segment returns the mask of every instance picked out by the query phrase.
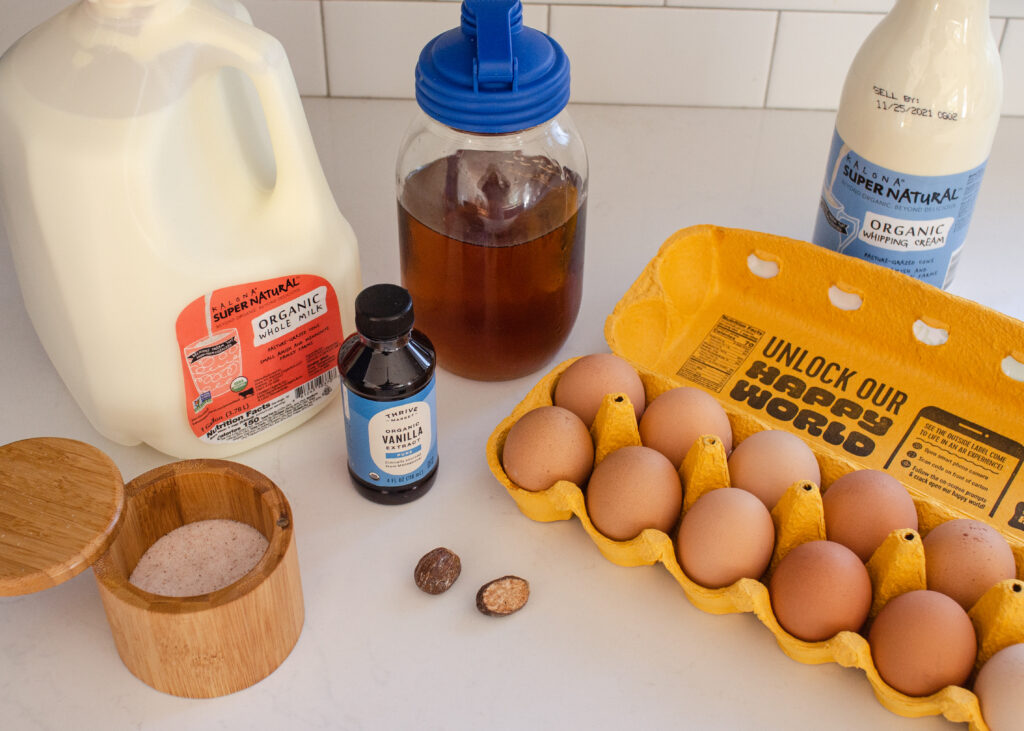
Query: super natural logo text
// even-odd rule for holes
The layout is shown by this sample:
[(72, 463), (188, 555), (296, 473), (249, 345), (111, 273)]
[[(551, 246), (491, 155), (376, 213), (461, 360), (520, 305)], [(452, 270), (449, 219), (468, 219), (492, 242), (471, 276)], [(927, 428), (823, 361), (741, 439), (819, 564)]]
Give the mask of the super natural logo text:
[(296, 278), (292, 277), (283, 280), (271, 287), (261, 290), (252, 289), (248, 297), (212, 312), (212, 319), (214, 323), (235, 314), (239, 313), (252, 307), (256, 307), (280, 296), (299, 286), (299, 282)]
[(948, 187), (938, 190), (916, 190), (903, 186), (907, 183), (902, 177), (876, 173), (862, 169), (860, 163), (855, 161), (848, 161), (843, 165), (842, 175), (857, 187), (896, 203), (915, 206), (943, 206), (960, 202), (960, 188)]

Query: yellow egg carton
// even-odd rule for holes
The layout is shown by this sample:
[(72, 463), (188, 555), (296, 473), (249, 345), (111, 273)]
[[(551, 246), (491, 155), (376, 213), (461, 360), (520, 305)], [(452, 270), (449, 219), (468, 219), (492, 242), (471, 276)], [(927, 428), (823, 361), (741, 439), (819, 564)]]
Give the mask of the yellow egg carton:
[[(817, 455), (825, 491), (838, 476), (859, 468), (884, 469), (905, 484), (917, 507), (921, 531), (895, 530), (867, 563), (874, 593), (869, 622), (891, 597), (926, 586), (922, 535), (943, 521), (966, 516), (988, 522), (1011, 543), (1018, 575), (991, 588), (969, 612), (980, 642), (975, 671), (997, 650), (1024, 639), (1024, 483), (1018, 472), (1024, 457), (1024, 422), (1013, 422), (1024, 410), (1024, 332), (1024, 324), (891, 271), (797, 241), (746, 231), (697, 225), (672, 235), (609, 316), (604, 332), (612, 351), (632, 362), (643, 381), (648, 402), (666, 390), (683, 385), (698, 386), (717, 398), (728, 414), (736, 443), (757, 430), (783, 429), (801, 436)], [(601, 534), (590, 521), (581, 487), (563, 480), (538, 493), (521, 489), (507, 477), (500, 462), (507, 431), (527, 411), (553, 403), (555, 384), (574, 358), (552, 369), (496, 428), (487, 444), (488, 465), (526, 516), (542, 522), (577, 518), (606, 559), (625, 567), (663, 563), (695, 606), (710, 613), (754, 612), (788, 656), (808, 664), (834, 662), (863, 670), (881, 704), (907, 718), (940, 714), (975, 731), (987, 730), (976, 696), (969, 689), (951, 685), (927, 697), (908, 696), (887, 685), (878, 674), (865, 636), (848, 631), (822, 642), (806, 642), (787, 633), (773, 615), (766, 580), (780, 559), (797, 544), (826, 537), (820, 487), (808, 482), (793, 484), (772, 512), (777, 542), (766, 576), (711, 590), (694, 582), (680, 569), (671, 536), (650, 528), (630, 541), (614, 541)], [(717, 437), (705, 436), (692, 447), (679, 471), (684, 485), (684, 512), (706, 491), (730, 485), (725, 448)], [(608, 394), (594, 422), (595, 464), (618, 447), (641, 444), (634, 412), (626, 394)]]

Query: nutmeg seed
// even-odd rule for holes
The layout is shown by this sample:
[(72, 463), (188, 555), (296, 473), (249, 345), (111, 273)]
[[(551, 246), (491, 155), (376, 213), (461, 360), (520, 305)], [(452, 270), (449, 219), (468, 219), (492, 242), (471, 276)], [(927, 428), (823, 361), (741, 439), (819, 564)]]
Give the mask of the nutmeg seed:
[(419, 561), (414, 571), (414, 579), (416, 584), (420, 589), (429, 594), (440, 594), (448, 590), (458, 578), (461, 572), (461, 562), (459, 556), (447, 548), (438, 547), (425, 554)]
[(511, 614), (522, 608), (529, 599), (529, 583), (520, 577), (509, 575), (491, 581), (483, 585), (477, 593), (476, 602), (479, 611), (489, 616), (503, 616)]

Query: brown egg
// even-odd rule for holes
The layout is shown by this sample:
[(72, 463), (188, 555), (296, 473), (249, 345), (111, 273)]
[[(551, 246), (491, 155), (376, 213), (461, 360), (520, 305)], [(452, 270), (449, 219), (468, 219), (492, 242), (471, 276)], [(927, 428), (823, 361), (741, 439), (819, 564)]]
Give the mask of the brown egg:
[(1000, 581), (1015, 578), (1016, 569), (1013, 554), (1007, 542), (994, 528), (983, 522), (971, 519), (955, 519), (940, 524), (931, 530), (923, 539), (927, 581), (928, 588), (946, 594), (956, 600), (965, 610), (969, 610), (986, 591)]
[(544, 490), (559, 480), (566, 480), (582, 486), (590, 475), (594, 459), (594, 446), (588, 429), (574, 413), (556, 406), (542, 406), (526, 413), (512, 426), (507, 435), (502, 454), (502, 464), (509, 478), (520, 487), (532, 491)]
[(726, 412), (713, 396), (695, 387), (678, 387), (662, 393), (649, 403), (639, 423), (639, 431), (643, 445), (656, 449), (670, 459), (678, 470), (690, 448), (703, 435), (715, 435), (722, 441), (727, 455), (732, 449), (732, 431)]
[(918, 519), (914, 502), (904, 486), (892, 476), (879, 470), (861, 469), (846, 474), (838, 478), (827, 488), (822, 497), (827, 538), (846, 546), (855, 552), (862, 561), (867, 562), (878, 547), (892, 531), (904, 529), (918, 530)]
[(872, 586), (866, 567), (851, 550), (840, 544), (828, 541), (812, 541), (796, 546), (780, 560), (770, 579), (769, 590), (773, 611), (780, 624), (787, 632), (800, 639), (811, 642), (823, 641), (844, 630), (857, 631), (866, 621), (872, 600)]
[(775, 540), (774, 524), (768, 511), (762, 502), (749, 492), (735, 488), (727, 487), (712, 490), (699, 498), (683, 516), (677, 536), (676, 550), (682, 570), (696, 582), (708, 588), (719, 588), (728, 586), (741, 578), (757, 579), (764, 573), (770, 562)]
[(645, 393), (643, 384), (637, 372), (629, 362), (615, 355), (606, 352), (584, 356), (571, 364), (559, 377), (554, 394), (554, 403), (575, 413), (590, 428), (605, 395), (612, 393), (625, 393), (632, 403), (638, 423), (645, 408)]
[(595, 468), (588, 483), (586, 501), (588, 514), (595, 527), (605, 536), (614, 540), (626, 540), (634, 538), (646, 528), (654, 528), (668, 533), (674, 526), (681, 510), (683, 492), (679, 476), (668, 459), (655, 450), (640, 446), (626, 446), (618, 449), (606, 456)]
[(813, 452), (798, 436), (781, 430), (764, 430), (751, 435), (736, 446), (728, 460), (728, 467), (732, 485), (753, 493), (771, 510), (790, 486), (798, 481), (807, 480), (820, 485), (820, 469)]
[(995, 653), (981, 668), (975, 681), (973, 689), (979, 700), (983, 717), (990, 731), (1018, 731), (1024, 724), (1024, 694), (1020, 693), (1024, 685), (1024, 642), (1010, 645)]
[(886, 604), (874, 619), (869, 634), (869, 641), (875, 666), (883, 680), (890, 686), (904, 694), (914, 696), (930, 695), (949, 685), (963, 685), (970, 674), (976, 658), (977, 642), (973, 624), (965, 611), (948, 596), (934, 591), (916, 590), (895, 597)]

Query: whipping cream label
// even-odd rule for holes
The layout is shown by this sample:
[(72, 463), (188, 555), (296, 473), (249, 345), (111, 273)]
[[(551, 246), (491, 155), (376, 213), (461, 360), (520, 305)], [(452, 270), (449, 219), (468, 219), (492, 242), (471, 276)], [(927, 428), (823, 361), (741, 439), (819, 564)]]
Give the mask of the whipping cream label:
[(194, 434), (205, 442), (218, 443), (242, 441), (308, 410), (337, 391), (339, 376), (334, 359), (343, 337), (337, 296), (332, 286), (323, 278), (312, 275), (293, 275), (215, 290), (191, 302), (179, 315), (176, 326), (185, 390), (185, 416)]
[(961, 173), (938, 176), (907, 175), (872, 163), (858, 155), (835, 131), (826, 169), (826, 175), (812, 240), (816, 244), (891, 268), (937, 286), (944, 286), (951, 263), (964, 243), (986, 164)]
[(870, 211), (866, 211), (863, 227), (859, 231), (858, 238), (869, 245), (892, 251), (928, 251), (941, 248), (947, 245), (955, 221), (953, 217), (923, 221), (910, 220), (888, 216)]

